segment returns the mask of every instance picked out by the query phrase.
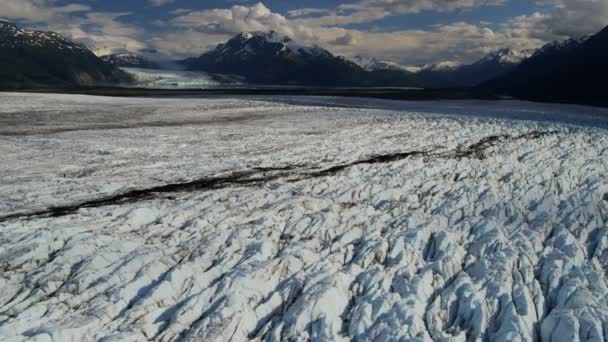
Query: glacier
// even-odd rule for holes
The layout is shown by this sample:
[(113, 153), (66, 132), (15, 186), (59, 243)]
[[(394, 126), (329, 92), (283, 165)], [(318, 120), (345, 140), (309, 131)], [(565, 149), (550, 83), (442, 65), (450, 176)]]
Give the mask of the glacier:
[(196, 72), (176, 70), (151, 69), (135, 68), (126, 68), (120, 68), (131, 75), (135, 79), (134, 83), (124, 85), (125, 87), (138, 88), (163, 89), (205, 89), (219, 86), (221, 83), (213, 79), (212, 75), (202, 72)]
[(321, 97), (114, 98), (76, 95), (0, 93), (0, 191), (0, 341), (434, 341), (605, 341), (608, 337), (608, 248), (607, 109), (510, 101), (457, 101), (411, 102)]

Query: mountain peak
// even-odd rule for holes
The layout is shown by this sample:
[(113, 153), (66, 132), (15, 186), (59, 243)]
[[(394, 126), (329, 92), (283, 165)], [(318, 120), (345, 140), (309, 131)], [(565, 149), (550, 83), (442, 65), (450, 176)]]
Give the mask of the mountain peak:
[(197, 58), (186, 60), (182, 62), (189, 71), (204, 71), (210, 73), (236, 75), (245, 78), (248, 82), (261, 84), (318, 85), (336, 86), (362, 84), (370, 81), (366, 80), (367, 72), (356, 64), (342, 57), (334, 56), (328, 51), (316, 45), (297, 42), (290, 38), (275, 31), (263, 32), (244, 32), (235, 36), (227, 42), (220, 45)]
[(585, 36), (577, 38), (572, 38), (565, 40), (558, 40), (550, 42), (546, 44), (536, 51), (532, 56), (538, 56), (542, 55), (559, 53), (563, 51), (578, 47), (579, 46), (589, 40), (593, 36)]
[(357, 55), (352, 57), (352, 60), (357, 64), (364, 69), (368, 71), (398, 71), (412, 73), (418, 71), (388, 60), (380, 59), (375, 57), (371, 57), (371, 58), (359, 55)]
[(444, 61), (434, 64), (425, 66), (422, 70), (425, 71), (430, 71), (434, 72), (443, 71), (450, 71), (455, 69), (459, 67), (460, 65), (459, 63), (451, 61)]
[(254, 38), (262, 39), (268, 42), (277, 43), (285, 43), (293, 41), (290, 37), (281, 34), (273, 30), (269, 31), (259, 31), (243, 32), (237, 35), (235, 39), (242, 41), (247, 41)]
[(0, 47), (5, 58), (9, 60), (12, 58), (20, 60), (18, 64), (0, 65), (0, 72), (3, 76), (0, 83), (11, 86), (24, 84), (41, 85), (59, 84), (68, 85), (88, 85), (101, 83), (129, 81), (130, 77), (118, 69), (106, 64), (84, 45), (73, 42), (54, 32), (28, 30), (19, 28), (14, 24), (4, 21), (0, 21)]
[(231, 55), (250, 56), (269, 53), (278, 54), (311, 55), (309, 56), (328, 55), (327, 51), (316, 45), (307, 45), (299, 43), (287, 36), (271, 30), (272, 31), (258, 31), (244, 32), (237, 35), (231, 39), (226, 43), (218, 45), (216, 49), (211, 53), (219, 53), (219, 55)]
[(58, 33), (50, 31), (43, 31), (29, 30), (20, 28), (15, 24), (4, 20), (0, 22), (0, 37), (3, 37), (0, 41), (0, 47), (7, 47), (12, 48), (16, 46), (26, 46), (41, 47), (46, 46), (61, 49), (73, 49), (92, 54), (84, 45), (78, 44), (70, 41)]
[(118, 67), (138, 68), (149, 69), (157, 69), (161, 67), (158, 64), (152, 61), (148, 60), (144, 57), (135, 53), (128, 52), (124, 53), (103, 56), (99, 58), (108, 63)]
[(0, 30), (6, 30), (8, 29), (13, 31), (18, 29), (16, 24), (5, 20), (0, 19)]
[(525, 59), (532, 55), (532, 50), (514, 50), (510, 48), (503, 48), (489, 54), (484, 57), (476, 63), (497, 62), (503, 64), (519, 64)]

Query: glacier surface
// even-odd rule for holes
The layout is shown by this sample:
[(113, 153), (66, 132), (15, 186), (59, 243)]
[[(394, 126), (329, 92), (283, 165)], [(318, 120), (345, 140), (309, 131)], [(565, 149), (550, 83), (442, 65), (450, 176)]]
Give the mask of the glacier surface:
[[(125, 87), (159, 89), (203, 89), (216, 87), (223, 84), (212, 77), (214, 76), (202, 72), (175, 70), (159, 69), (125, 68), (120, 68), (124, 71), (132, 75), (136, 79), (134, 83), (125, 85)], [(235, 79), (230, 80), (230, 76), (223, 76), (226, 80), (225, 84), (231, 84), (235, 85), (240, 83)]]
[(606, 111), (584, 107), (544, 105), (511, 101), (495, 102), (464, 101), (410, 102), (312, 97), (173, 99), (112, 98), (70, 95), (0, 93), (0, 192), (0, 341), (368, 341), (605, 341), (608, 337), (608, 203)]

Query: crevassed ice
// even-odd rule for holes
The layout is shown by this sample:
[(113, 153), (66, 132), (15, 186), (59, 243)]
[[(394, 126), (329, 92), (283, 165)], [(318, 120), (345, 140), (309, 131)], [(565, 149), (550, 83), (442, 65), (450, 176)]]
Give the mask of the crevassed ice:
[[(0, 222), (0, 341), (77, 341), (375, 340), (466, 341), (603, 341), (608, 316), (606, 274), (608, 256), (606, 154), (608, 143), (606, 130), (558, 123), (465, 116), (465, 112), (499, 112), (504, 103), (392, 103), (383, 109), (359, 108), (363, 103), (380, 107), (384, 102), (318, 98), (274, 100), (262, 99), (131, 99), (3, 94), (2, 105), (20, 109), (16, 112), (3, 108), (0, 150), (6, 161), (0, 168), (3, 211), (25, 214), (55, 203), (70, 204), (127, 191), (245, 171), (258, 180), (197, 191), (163, 194), (125, 203), (81, 209), (67, 216), (11, 219)], [(533, 117), (556, 107), (511, 102), (510, 109)], [(28, 118), (55, 130), (27, 126)], [(573, 106), (581, 118), (594, 110)], [(554, 111), (556, 121), (573, 115)], [(478, 147), (480, 154), (457, 154)], [(415, 150), (421, 153), (397, 158)]]

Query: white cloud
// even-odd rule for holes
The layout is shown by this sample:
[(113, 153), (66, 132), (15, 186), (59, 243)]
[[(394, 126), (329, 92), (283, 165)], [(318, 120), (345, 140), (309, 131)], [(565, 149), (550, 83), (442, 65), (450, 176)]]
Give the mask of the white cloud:
[(357, 41), (353, 34), (349, 32), (348, 32), (342, 36), (337, 37), (334, 41), (335, 46), (336, 45), (355, 45)]
[(46, 0), (0, 0), (0, 17), (13, 20), (23, 20), (30, 23), (26, 25), (32, 28), (56, 31), (71, 39), (85, 44), (99, 55), (122, 51), (137, 51), (147, 46), (138, 39), (143, 35), (143, 31), (136, 27), (122, 23), (117, 19), (131, 13), (108, 13), (92, 12), (90, 6), (76, 3), (56, 7), (54, 1)]
[(174, 3), (177, 0), (148, 0), (149, 4), (155, 7), (158, 7)]
[(376, 32), (348, 30), (348, 34), (354, 38), (354, 44), (340, 44), (339, 38), (344, 37), (345, 33), (335, 29), (325, 31), (327, 41), (334, 42), (330, 47), (333, 52), (349, 56), (356, 55), (375, 56), (388, 59), (408, 66), (429, 64), (445, 61), (453, 61), (461, 63), (471, 62), (490, 52), (506, 47), (517, 49), (526, 49), (540, 46), (544, 41), (524, 35), (517, 37), (503, 30), (495, 31), (490, 28), (461, 22), (448, 25), (442, 25), (426, 30), (406, 30), (386, 32)]
[(608, 1), (604, 0), (554, 0), (554, 10), (539, 23), (556, 36), (565, 37), (576, 37), (597, 32), (608, 25)]
[(73, 23), (62, 30), (71, 38), (84, 43), (92, 49), (96, 54), (101, 55), (122, 52), (135, 52), (147, 48), (147, 45), (137, 38), (143, 36), (144, 31), (134, 26), (122, 23), (117, 19), (132, 14), (127, 12), (123, 13), (101, 12), (89, 12), (82, 18), (73, 18)]
[(2, 0), (0, 3), (0, 16), (9, 19), (17, 19), (35, 22), (39, 22), (59, 20), (63, 14), (89, 11), (90, 7), (86, 5), (76, 4), (72, 4), (64, 6), (53, 6), (52, 1), (40, 0)]
[(514, 37), (527, 36), (544, 41), (561, 40), (569, 38), (577, 38), (598, 32), (608, 25), (608, 1), (600, 0), (539, 0), (535, 2), (551, 7), (547, 11), (518, 16), (511, 19), (502, 25), (504, 30)]
[(334, 11), (330, 11), (324, 16), (315, 18), (311, 20), (307, 20), (310, 24), (320, 26), (328, 26), (345, 25), (370, 22), (397, 15), (406, 14), (413, 14), (425, 11), (446, 12), (462, 9), (470, 9), (483, 6), (493, 6), (502, 4), (508, 0), (363, 0), (358, 2), (339, 5)]
[(198, 11), (192, 11), (174, 18), (169, 22), (174, 26), (193, 30), (208, 34), (234, 34), (246, 31), (264, 31), (273, 30), (297, 38), (309, 39), (313, 37), (313, 31), (303, 26), (289, 20), (282, 15), (273, 12), (262, 3), (258, 3), (251, 6), (236, 5), (229, 9), (217, 9)]
[(442, 12), (453, 11), (459, 9), (467, 9), (484, 6), (493, 5), (498, 5), (507, 1), (505, 0), (364, 0), (354, 4), (345, 4), (338, 7), (343, 10), (372, 11), (381, 11), (389, 15), (416, 13), (424, 11), (433, 11)]
[(299, 17), (314, 15), (327, 14), (331, 11), (330, 10), (321, 8), (301, 8), (299, 9), (291, 10), (287, 12), (288, 17), (292, 18)]

